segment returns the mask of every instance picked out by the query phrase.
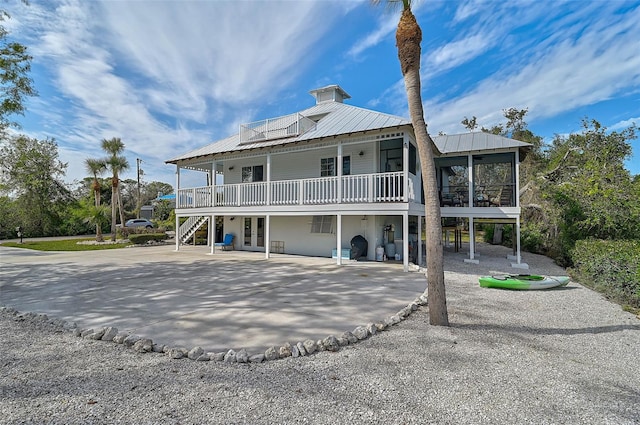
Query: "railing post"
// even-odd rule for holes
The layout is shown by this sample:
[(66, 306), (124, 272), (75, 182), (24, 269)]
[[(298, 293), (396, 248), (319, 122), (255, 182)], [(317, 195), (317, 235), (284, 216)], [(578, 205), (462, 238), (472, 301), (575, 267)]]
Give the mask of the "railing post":
[(375, 174), (369, 174), (368, 177), (368, 199), (369, 203), (373, 203), (375, 198), (374, 197), (374, 188)]
[(304, 180), (300, 180), (298, 181), (299, 189), (298, 187), (299, 195), (299, 204), (302, 205), (304, 204)]

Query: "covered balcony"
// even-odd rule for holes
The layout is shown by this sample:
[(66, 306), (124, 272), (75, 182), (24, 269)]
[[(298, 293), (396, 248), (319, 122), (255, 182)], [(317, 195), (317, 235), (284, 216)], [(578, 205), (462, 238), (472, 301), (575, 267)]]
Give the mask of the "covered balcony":
[[(220, 207), (288, 206), (351, 203), (373, 203), (406, 202), (413, 199), (412, 182), (405, 177), (405, 172), (394, 172), (350, 175), (288, 180), (212, 185), (178, 190), (176, 204), (177, 209)], [(408, 190), (403, 189), (408, 185)]]

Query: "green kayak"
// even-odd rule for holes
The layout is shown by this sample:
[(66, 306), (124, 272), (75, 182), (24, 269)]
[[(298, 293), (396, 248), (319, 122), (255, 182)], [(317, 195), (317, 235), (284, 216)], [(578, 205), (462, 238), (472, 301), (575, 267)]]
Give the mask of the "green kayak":
[(523, 274), (517, 275), (506, 275), (486, 276), (480, 277), (479, 282), (481, 287), (523, 290), (550, 289), (550, 288), (566, 286), (570, 280), (568, 276), (547, 276)]

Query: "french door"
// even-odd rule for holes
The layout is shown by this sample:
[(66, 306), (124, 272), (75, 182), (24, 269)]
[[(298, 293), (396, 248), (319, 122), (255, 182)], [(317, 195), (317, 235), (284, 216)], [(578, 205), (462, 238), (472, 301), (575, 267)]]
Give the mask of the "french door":
[(265, 243), (265, 217), (244, 217), (243, 236), (243, 247), (245, 250), (260, 251), (264, 251)]

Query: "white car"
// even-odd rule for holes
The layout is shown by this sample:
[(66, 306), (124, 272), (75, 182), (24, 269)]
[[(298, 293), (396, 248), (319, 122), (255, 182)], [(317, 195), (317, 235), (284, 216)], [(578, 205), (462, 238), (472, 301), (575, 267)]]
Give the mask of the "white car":
[(127, 221), (126, 220), (125, 227), (138, 227), (153, 228), (154, 226), (152, 222), (146, 219), (131, 219)]

